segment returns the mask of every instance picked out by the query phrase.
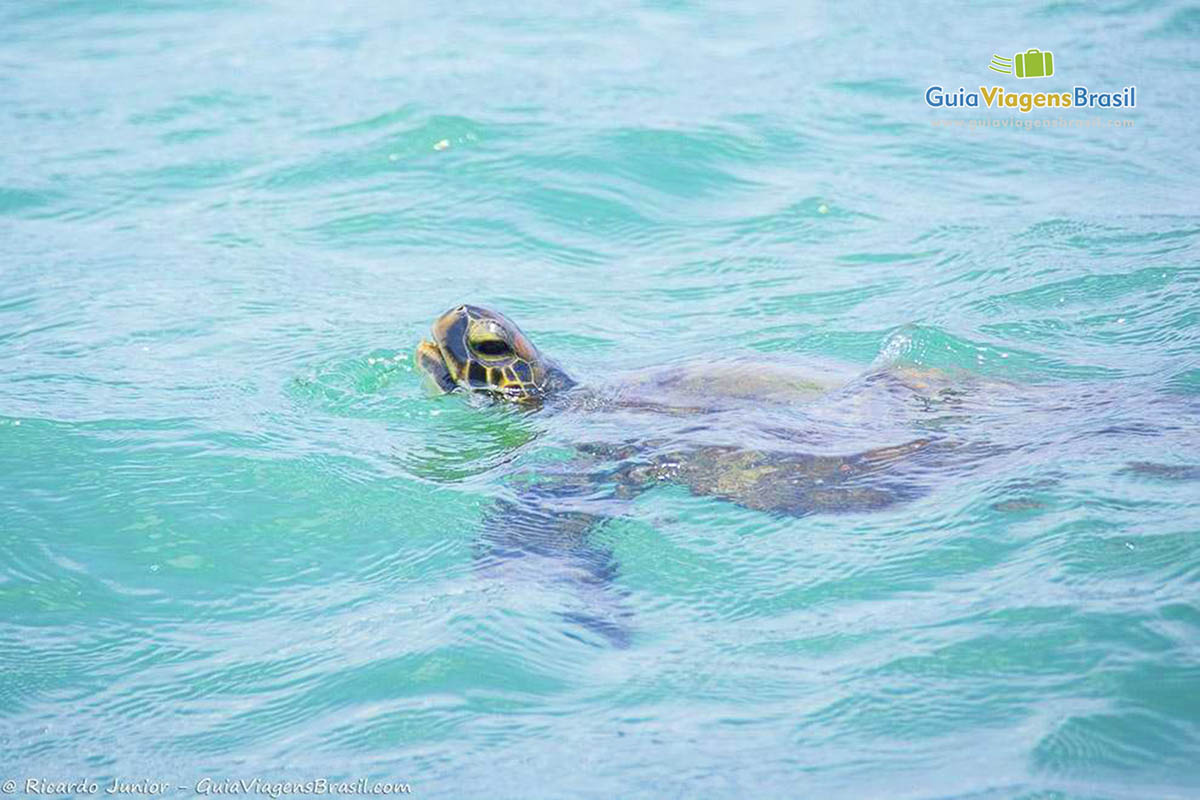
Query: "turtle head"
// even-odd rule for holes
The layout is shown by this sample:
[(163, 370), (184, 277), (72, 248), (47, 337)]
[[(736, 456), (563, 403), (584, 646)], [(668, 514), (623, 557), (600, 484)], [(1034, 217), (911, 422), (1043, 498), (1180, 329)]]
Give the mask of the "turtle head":
[(441, 391), (449, 392), (459, 388), (505, 400), (522, 403), (536, 402), (554, 390), (570, 386), (570, 380), (555, 366), (545, 358), (513, 322), (498, 312), (477, 306), (461, 305), (442, 314), (431, 327), (431, 339), (418, 344), (415, 356), (416, 364)]

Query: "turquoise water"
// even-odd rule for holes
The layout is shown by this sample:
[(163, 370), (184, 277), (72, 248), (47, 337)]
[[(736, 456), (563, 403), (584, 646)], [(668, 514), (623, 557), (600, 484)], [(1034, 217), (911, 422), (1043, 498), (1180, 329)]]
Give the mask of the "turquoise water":
[[(866, 10), (680, 3), (528, 4), (516, 10), (438, 3), (30, 2), (0, 10), (0, 780), (167, 779), (188, 797), (199, 779), (331, 777), (405, 781), (419, 797), (1191, 797), (1200, 791), (1200, 436), (1200, 160), (1195, 144), (1200, 9), (1185, 4), (1044, 2), (967, 11), (903, 5)], [(961, 443), (972, 458), (924, 466), (886, 508), (793, 516), (764, 513), (668, 484), (623, 500), (607, 488), (551, 502), (599, 516), (585, 551), (607, 557), (605, 580), (588, 585), (565, 555), (481, 565), (481, 541), (505, 530), (499, 504), (521, 502), (521, 476), (567, 469), (575, 442), (664, 437), (760, 446), (782, 426), (793, 452), (842, 455), (931, 435)], [(428, 394), (410, 363), (413, 348), (439, 312), (464, 301), (501, 308), (585, 385), (620, 384), (623, 370), (746, 357), (822, 374), (902, 367), (951, 376), (962, 402), (921, 408), (889, 394), (798, 409), (751, 409), (696, 425), (650, 414), (525, 413)], [(987, 71), (988, 58), (1033, 47), (1054, 51), (1053, 89), (1138, 87), (1137, 109), (1075, 116), (1133, 120), (1130, 128), (974, 129), (934, 127), (933, 120), (1022, 117), (1014, 112), (928, 109), (926, 86), (1026, 85)], [(591, 601), (618, 615), (622, 635), (607, 637), (563, 614)]]

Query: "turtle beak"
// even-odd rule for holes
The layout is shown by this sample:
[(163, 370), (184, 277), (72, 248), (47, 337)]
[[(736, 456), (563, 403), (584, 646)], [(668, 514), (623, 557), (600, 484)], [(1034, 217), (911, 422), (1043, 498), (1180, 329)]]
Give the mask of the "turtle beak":
[(456, 385), (439, 347), (434, 343), (423, 339), (417, 346), (414, 356), (415, 365), (427, 376), (434, 387), (445, 393), (453, 391)]

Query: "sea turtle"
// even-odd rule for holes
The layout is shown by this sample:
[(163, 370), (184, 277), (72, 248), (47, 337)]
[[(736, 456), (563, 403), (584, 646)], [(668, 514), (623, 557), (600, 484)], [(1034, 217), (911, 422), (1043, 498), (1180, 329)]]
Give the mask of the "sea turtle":
[[(581, 386), (503, 314), (480, 306), (460, 305), (441, 314), (415, 352), (415, 363), (439, 392), (460, 392), (533, 410), (610, 414), (622, 435), (601, 441), (573, 442), (578, 459), (525, 484), (515, 500), (500, 501), (487, 518), (482, 560), (492, 564), (536, 554), (565, 565), (576, 584), (593, 588), (597, 606), (616, 569), (610, 554), (588, 543), (588, 530), (614, 513), (613, 501), (623, 501), (650, 486), (666, 483), (682, 485), (698, 495), (717, 497), (753, 510), (792, 517), (821, 512), (870, 511), (912, 498), (922, 491), (919, 475), (931, 459), (953, 457), (959, 446), (932, 425), (885, 444), (862, 433), (863, 418), (879, 419), (899, 408), (928, 408), (931, 402), (952, 413), (956, 396), (953, 387), (931, 371), (882, 369), (852, 379), (814, 380), (752, 362), (715, 361), (636, 376), (606, 390)], [(799, 408), (837, 409), (861, 405), (862, 398), (880, 395), (891, 398), (840, 425), (814, 427), (789, 414)], [(617, 643), (625, 638), (618, 613), (595, 613), (593, 608), (568, 615)], [(746, 415), (766, 407), (779, 410), (762, 429), (748, 430)], [(648, 413), (653, 422), (636, 429)]]
[[(556, 362), (544, 356), (516, 324), (499, 312), (474, 305), (460, 305), (444, 313), (432, 326), (431, 339), (418, 343), (414, 362), (439, 392), (461, 391), (530, 408), (639, 411), (706, 421), (748, 404), (785, 406), (809, 403), (838, 387), (755, 364), (717, 362), (701, 367), (679, 367), (631, 379), (623, 386), (606, 392), (582, 388)], [(776, 437), (790, 446), (775, 449), (749, 448), (735, 444), (694, 444), (659, 437), (604, 444), (578, 443), (580, 452), (620, 463), (621, 469), (607, 474), (626, 492), (646, 484), (665, 482), (682, 484), (697, 494), (716, 496), (752, 509), (798, 516), (818, 511), (861, 510), (882, 507), (908, 496), (895, 485), (875, 478), (898, 461), (932, 450), (944, 450), (946, 444), (927, 435), (846, 455), (799, 453), (794, 446), (797, 432), (775, 430)], [(914, 371), (884, 371), (865, 377), (867, 383), (885, 380), (916, 398), (939, 394), (942, 401), (953, 400), (953, 389), (943, 387), (930, 391), (936, 375)]]

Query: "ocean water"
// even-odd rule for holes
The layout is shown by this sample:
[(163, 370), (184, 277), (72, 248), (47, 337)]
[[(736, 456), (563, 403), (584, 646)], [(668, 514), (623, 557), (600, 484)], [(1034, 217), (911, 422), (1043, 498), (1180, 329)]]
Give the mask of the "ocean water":
[[(1183, 3), (1038, 2), (969, 9), (897, 3), (883, 8), (678, 2), (484, 4), (27, 0), (0, 11), (0, 780), (77, 781), (164, 780), (172, 797), (237, 780), (361, 779), (409, 783), (415, 797), (1187, 798), (1200, 794), (1200, 160), (1196, 146), (1200, 7)], [(502, 309), (583, 385), (613, 391), (655, 368), (723, 372), (734, 362), (850, 379), (851, 389), (802, 406), (753, 403), (699, 417), (610, 408), (525, 411), (428, 393), (410, 357), (439, 313), (465, 301)], [(774, 514), (669, 482), (629, 493), (612, 476), (664, 442), (841, 457), (921, 439), (945, 444), (944, 456), (887, 470), (887, 501)], [(1137, 90), (1137, 108), (1063, 112), (928, 108), (926, 87)], [(1035, 48), (1054, 52), (1056, 75), (1036, 83), (988, 72), (989, 59)], [(939, 389), (927, 398), (861, 376), (920, 374)], [(567, 536), (580, 518), (591, 522), (572, 544), (522, 552), (522, 537)], [(531, 480), (549, 477), (539, 524), (522, 512)], [(1129, 125), (1025, 128), (1026, 119), (1129, 121)], [(608, 444), (604, 463), (580, 468), (577, 444)], [(945, 120), (996, 120), (998, 127), (935, 126)]]

